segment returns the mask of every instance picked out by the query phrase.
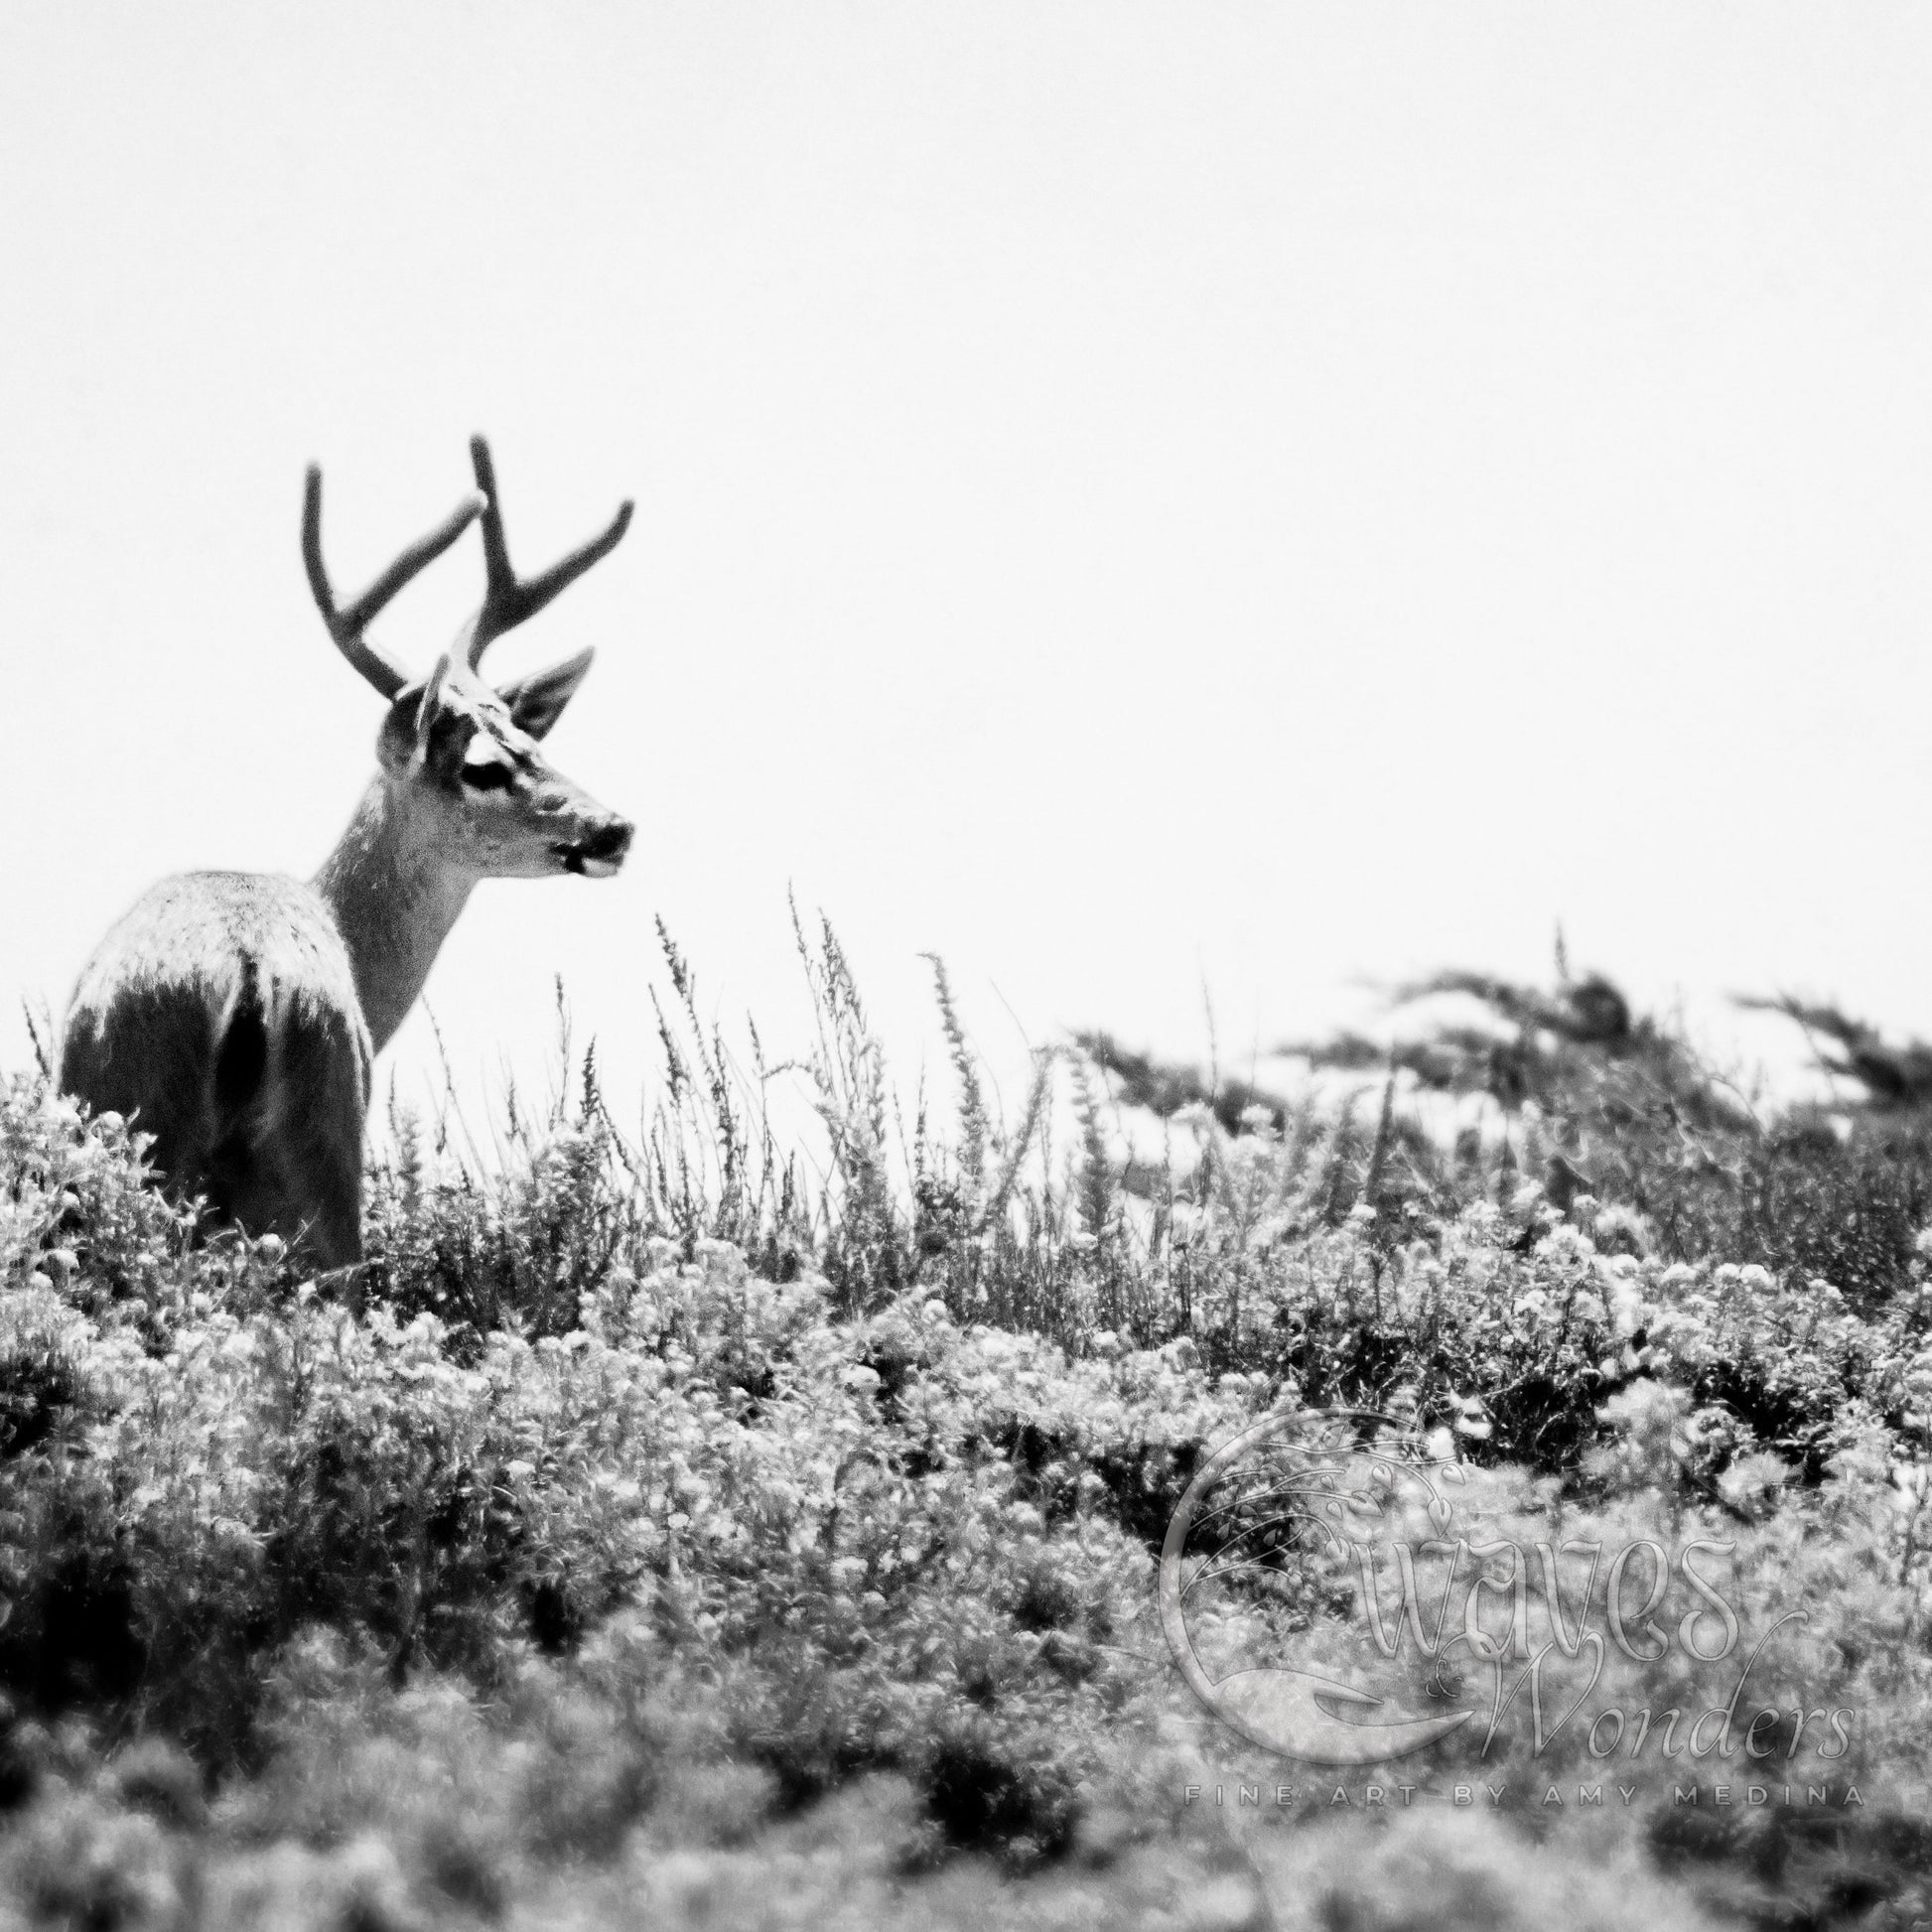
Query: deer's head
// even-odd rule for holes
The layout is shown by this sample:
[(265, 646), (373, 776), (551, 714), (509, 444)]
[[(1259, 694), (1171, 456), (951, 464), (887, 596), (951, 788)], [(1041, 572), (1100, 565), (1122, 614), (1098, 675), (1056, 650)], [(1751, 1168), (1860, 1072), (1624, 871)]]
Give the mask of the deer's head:
[[(531, 617), (618, 544), (633, 509), (627, 500), (605, 531), (534, 579), (518, 580), (509, 562), (496, 483), (487, 447), (480, 436), (471, 442), (477, 487), (439, 527), (401, 554), (357, 600), (337, 608), (321, 555), (321, 474), (308, 472), (303, 538), (309, 582), (331, 633), (344, 655), (388, 703), (376, 750), (393, 796), (442, 864), (473, 877), (610, 876), (621, 869), (633, 828), (549, 763), (539, 747), (594, 661), (592, 650), (497, 689), (479, 672), (483, 654), (493, 640)], [(365, 635), (367, 625), (400, 590), (481, 516), (487, 578), (484, 599), (454, 646), (425, 677), (414, 680)]]

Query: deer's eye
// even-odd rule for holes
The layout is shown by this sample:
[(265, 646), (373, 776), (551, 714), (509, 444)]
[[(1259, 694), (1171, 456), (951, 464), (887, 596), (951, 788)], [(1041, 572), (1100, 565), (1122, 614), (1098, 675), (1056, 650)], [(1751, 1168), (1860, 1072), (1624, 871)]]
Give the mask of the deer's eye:
[(470, 788), (482, 791), (508, 789), (514, 780), (514, 771), (510, 763), (491, 749), (486, 755), (467, 757), (461, 771), (463, 782)]

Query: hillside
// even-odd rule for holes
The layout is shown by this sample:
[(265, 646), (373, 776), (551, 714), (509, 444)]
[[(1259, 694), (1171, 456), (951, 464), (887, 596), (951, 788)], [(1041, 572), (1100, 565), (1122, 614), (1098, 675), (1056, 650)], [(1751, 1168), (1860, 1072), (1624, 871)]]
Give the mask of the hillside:
[[(1487, 987), (1509, 1023), (1391, 1067), (1370, 1048), (1330, 1044), (1363, 1072), (1366, 1110), (1276, 1107), (1137, 1070), (1187, 1150), (1162, 1170), (1129, 1167), (1108, 1112), (1137, 1069), (1121, 1048), (1042, 1057), (1035, 1090), (1011, 1126), (993, 1117), (940, 973), (957, 1089), (944, 1130), (921, 1114), (903, 1139), (849, 968), (827, 932), (812, 951), (824, 1177), (773, 1142), (730, 1072), (723, 1044), (674, 1012), (655, 1131), (632, 1145), (613, 1125), (591, 1062), (498, 1125), (499, 1162), (465, 1161), (450, 1123), (399, 1118), (372, 1183), (359, 1315), (341, 1284), (305, 1280), (276, 1242), (199, 1237), (192, 1219), (143, 1186), (136, 1139), (22, 1073), (0, 1093), (0, 1875), (8, 1922), (88, 1925), (1903, 1925), (1932, 1909), (1932, 1135), (1915, 1094), (1870, 1092), (1835, 1119), (1758, 1114), (1713, 1080), (1666, 1031), (1598, 997)], [(1471, 1643), (1452, 1671), (1413, 1646), (1378, 1666), (1343, 1539), (1324, 1545), (1243, 1506), (1222, 1527), (1259, 1555), (1201, 1594), (1200, 1640), (1226, 1670), (1288, 1655), (1342, 1676), (1382, 1668), (1409, 1709), (1478, 1708), (1484, 1716), (1387, 1770), (1325, 1770), (1272, 1756), (1206, 1712), (1175, 1670), (1156, 1581), (1164, 1539), (1188, 1485), (1239, 1431), (1286, 1410), (1371, 1409), (1455, 1467), (1454, 1511), (1492, 1550), (1716, 1552), (1722, 1588), (1657, 1607), (1662, 1648), (1618, 1638), (1587, 1687), (1493, 1708), (1522, 1672)], [(1549, 1613), (1605, 1630), (1614, 1576), (1491, 1580), (1500, 1617)], [(1488, 1097), (1490, 1130), (1444, 1145), (1417, 1126), (1409, 1096), (1431, 1084)], [(1448, 1532), (1386, 1468), (1385, 1539)], [(1080, 1143), (1043, 1148), (1055, 1083), (1082, 1124)], [(1722, 1704), (1751, 1656), (1722, 1746), (1689, 1720)], [(1708, 1668), (1719, 1593), (1735, 1659)]]

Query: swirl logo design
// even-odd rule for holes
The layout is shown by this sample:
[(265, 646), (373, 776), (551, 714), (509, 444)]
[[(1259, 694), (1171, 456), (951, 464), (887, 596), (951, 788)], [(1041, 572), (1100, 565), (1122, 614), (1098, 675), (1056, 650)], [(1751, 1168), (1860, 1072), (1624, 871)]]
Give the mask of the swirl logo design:
[[(1184, 1680), (1208, 1711), (1244, 1738), (1271, 1751), (1314, 1764), (1356, 1767), (1395, 1759), (1449, 1736), (1476, 1714), (1469, 1708), (1409, 1711), (1393, 1703), (1391, 1689), (1353, 1683), (1307, 1668), (1252, 1666), (1213, 1676), (1205, 1634), (1260, 1606), (1292, 1630), (1307, 1623), (1347, 1583), (1349, 1570), (1392, 1513), (1420, 1505), (1439, 1538), (1449, 1532), (1452, 1513), (1445, 1488), (1463, 1476), (1453, 1456), (1436, 1454), (1417, 1433), (1374, 1411), (1322, 1410), (1275, 1414), (1236, 1435), (1201, 1465), (1171, 1518), (1159, 1573), (1159, 1604), (1164, 1633)], [(1439, 1704), (1455, 1687), (1431, 1680)]]

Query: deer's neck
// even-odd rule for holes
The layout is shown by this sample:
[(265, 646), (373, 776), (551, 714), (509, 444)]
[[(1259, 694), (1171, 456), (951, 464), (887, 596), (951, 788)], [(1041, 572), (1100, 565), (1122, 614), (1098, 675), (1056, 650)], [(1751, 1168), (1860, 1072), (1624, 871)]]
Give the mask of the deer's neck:
[(378, 771), (342, 838), (312, 883), (331, 908), (347, 951), (362, 1011), (375, 1051), (387, 1043), (419, 996), (439, 949), (465, 905), (476, 882), (474, 875), (454, 870), (436, 853), (430, 830), (400, 788)]

